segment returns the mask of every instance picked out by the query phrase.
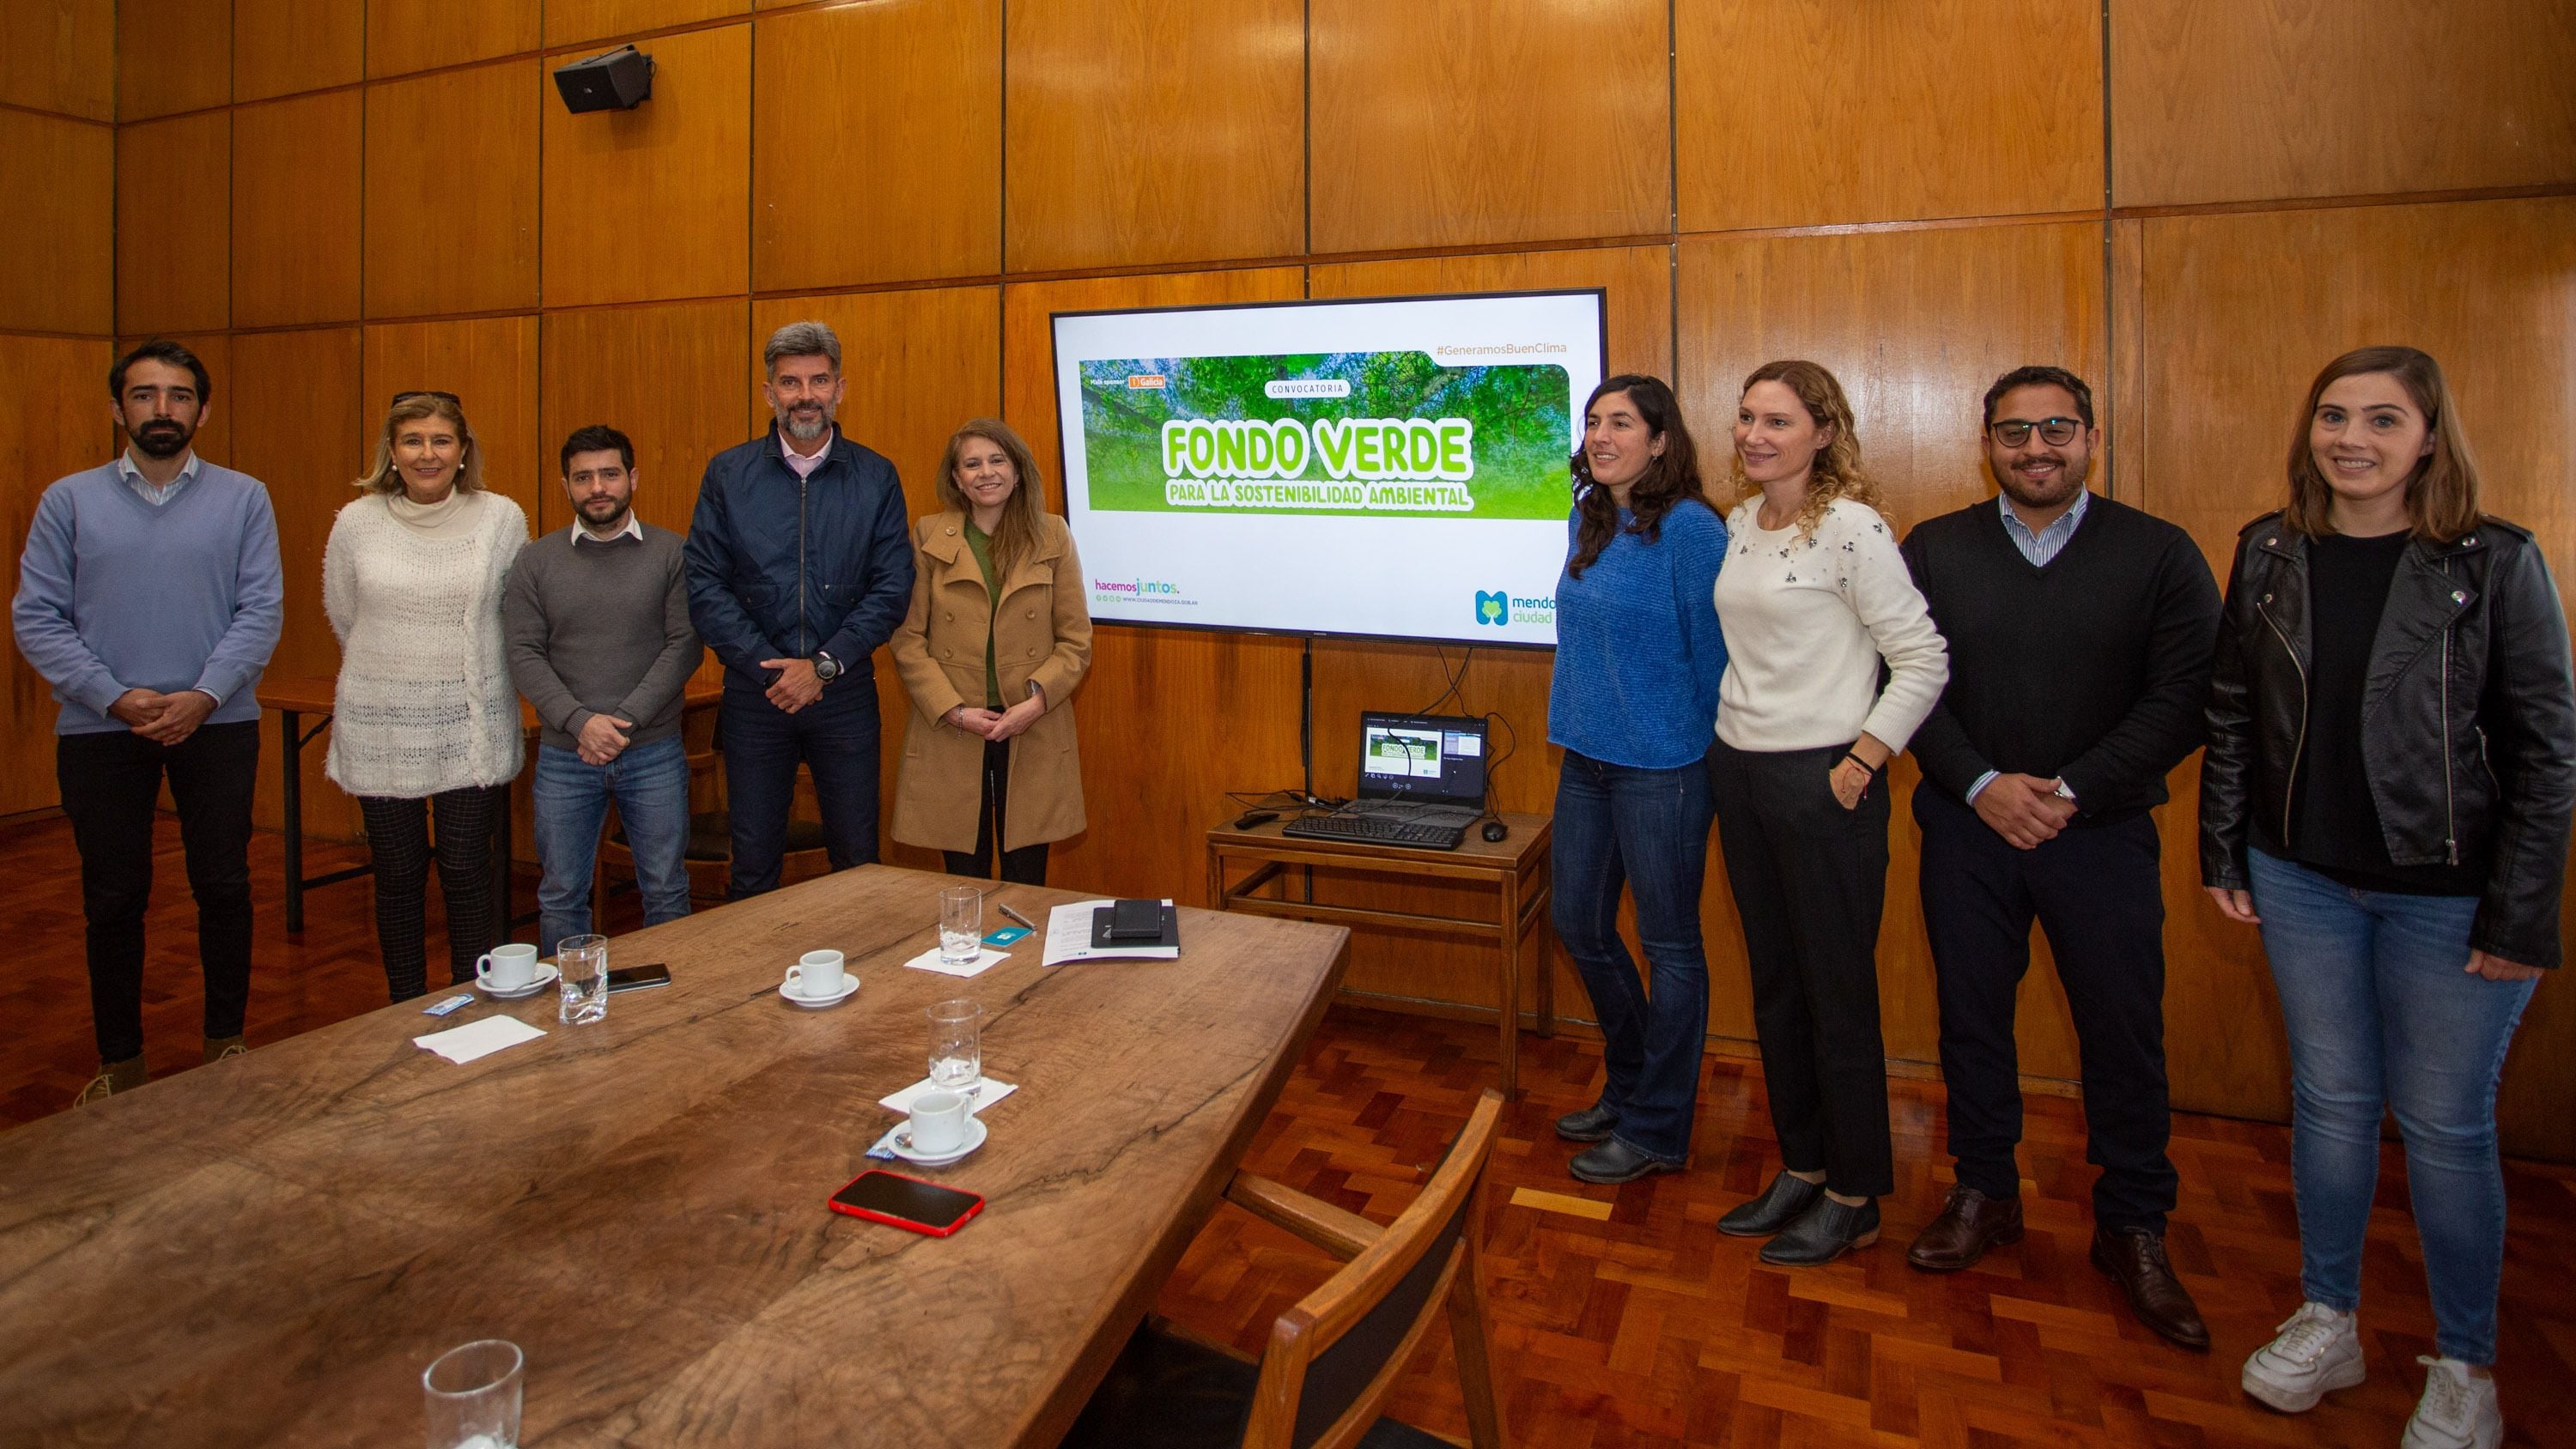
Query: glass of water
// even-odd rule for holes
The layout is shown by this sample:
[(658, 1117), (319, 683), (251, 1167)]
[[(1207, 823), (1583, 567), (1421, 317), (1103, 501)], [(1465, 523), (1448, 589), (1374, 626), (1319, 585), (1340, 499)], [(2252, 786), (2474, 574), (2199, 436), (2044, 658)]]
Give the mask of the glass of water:
[(958, 1092), (972, 1102), (982, 1083), (980, 1028), (983, 1012), (979, 1002), (968, 998), (940, 1002), (926, 1010), (930, 1026), (928, 1057), (929, 1080), (934, 1090)]
[(439, 1356), (423, 1374), (427, 1416), (426, 1449), (515, 1449), (521, 1425), (523, 1394), (523, 1354), (510, 1341), (491, 1339), (466, 1343)]
[(971, 964), (980, 954), (982, 947), (981, 914), (981, 891), (973, 886), (945, 887), (940, 891), (940, 956), (942, 964), (953, 966)]
[(559, 1022), (568, 1025), (588, 1024), (603, 1020), (607, 1010), (608, 939), (600, 934), (565, 937), (559, 945), (557, 959), (559, 974)]

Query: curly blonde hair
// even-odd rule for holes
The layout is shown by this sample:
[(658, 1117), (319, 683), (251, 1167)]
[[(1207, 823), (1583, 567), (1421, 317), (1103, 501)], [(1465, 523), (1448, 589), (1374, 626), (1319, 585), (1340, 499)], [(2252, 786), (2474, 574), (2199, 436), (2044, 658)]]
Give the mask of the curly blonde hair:
[[(1862, 468), (1853, 412), (1840, 383), (1828, 369), (1811, 361), (1791, 359), (1764, 363), (1745, 378), (1742, 392), (1763, 381), (1780, 382), (1796, 395), (1816, 426), (1830, 434), (1827, 442), (1814, 456), (1805, 498), (1796, 519), (1799, 536), (1811, 535), (1837, 497), (1864, 504), (1888, 519), (1888, 511), (1877, 485)], [(1746, 475), (1739, 451), (1730, 462), (1730, 475), (1739, 502), (1763, 497), (1763, 488)]]

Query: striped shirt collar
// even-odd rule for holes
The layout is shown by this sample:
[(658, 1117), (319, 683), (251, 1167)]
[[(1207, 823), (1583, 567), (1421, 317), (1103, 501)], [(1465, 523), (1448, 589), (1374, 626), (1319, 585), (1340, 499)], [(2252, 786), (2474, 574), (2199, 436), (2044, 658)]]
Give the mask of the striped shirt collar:
[(134, 459), (133, 450), (129, 448), (117, 456), (116, 465), (120, 478), (146, 502), (157, 506), (168, 502), (197, 477), (201, 464), (200, 458), (191, 449), (177, 476), (167, 484), (157, 485), (145, 477)]
[(1997, 499), (2005, 529), (2019, 551), (2035, 566), (2045, 566), (2071, 539), (2089, 506), (2091, 495), (2087, 489), (2080, 491), (2072, 505), (2056, 519), (2035, 534), (2017, 514), (2008, 495), (1998, 492)]

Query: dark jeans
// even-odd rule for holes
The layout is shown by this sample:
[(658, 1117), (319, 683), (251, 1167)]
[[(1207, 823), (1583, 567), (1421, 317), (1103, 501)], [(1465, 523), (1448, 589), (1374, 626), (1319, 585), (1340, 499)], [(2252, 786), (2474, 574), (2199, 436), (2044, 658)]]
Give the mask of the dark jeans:
[(2029, 937), (2035, 919), (2045, 931), (2077, 1035), (2090, 1162), (2103, 1170), (2092, 1194), (2098, 1224), (2160, 1231), (2176, 1200), (2178, 1177), (2166, 1153), (2170, 1127), (2162, 1007), (2165, 974), (2158, 834), (2151, 816), (2070, 828), (2028, 852), (2014, 848), (1985, 824), (1972, 809), (1927, 784), (1916, 789), (1912, 808), (1923, 833), (1919, 876), (1925, 922), (1938, 978), (1941, 1061), (1948, 1097), (1948, 1141), (1960, 1182), (1992, 1198), (2012, 1198), (2020, 1182), (2014, 1155), (2024, 1122), (2014, 1031), (2017, 991), (2029, 965)]
[[(1699, 910), (1711, 819), (1706, 774), (1701, 765), (1651, 770), (1605, 763), (1568, 750), (1561, 768), (1552, 835), (1552, 920), (1556, 933), (1581, 975), (1602, 1029), (1607, 1080), (1600, 1102), (1617, 1114), (1616, 1140), (1657, 1159), (1680, 1162), (1690, 1150), (1707, 1016), (1708, 974)], [(1633, 896), (1638, 936), (1652, 978), (1644, 983), (1618, 932), (1617, 915), (1623, 882)]]
[(102, 1062), (126, 1061), (143, 1053), (141, 998), (145, 916), (153, 878), (153, 813), (165, 771), (179, 816), (187, 874), (197, 906), (200, 957), (204, 981), (204, 1036), (235, 1037), (243, 1031), (250, 975), (251, 907), (247, 850), (259, 747), (257, 721), (203, 725), (176, 748), (124, 731), (66, 735), (57, 739), (57, 777), (62, 807), (72, 824), (79, 854), (94, 1032)]
[(1857, 807), (1846, 810), (1833, 795), (1829, 771), (1846, 746), (1754, 754), (1719, 742), (1707, 757), (1723, 858), (1747, 945), (1758, 1041), (1771, 1113), (1787, 1169), (1825, 1172), (1829, 1189), (1850, 1196), (1874, 1197), (1894, 1191), (1892, 1147), (1875, 957), (1888, 866), (1889, 790), (1882, 771)]
[(492, 874), (491, 841), (505, 802), (506, 786), (461, 788), (424, 798), (358, 797), (371, 853), (377, 935), (392, 1001), (401, 1002), (426, 993), (425, 892), (433, 859), (439, 876), (449, 946), (451, 985), (472, 982), (478, 958), (496, 943)]
[(739, 899), (776, 889), (779, 883), (797, 764), (803, 763), (812, 774), (830, 866), (837, 870), (878, 860), (879, 772), (879, 713), (872, 677), (854, 672), (826, 685), (817, 701), (791, 716), (769, 703), (764, 694), (728, 678), (719, 713), (731, 835), (730, 899)]
[(1046, 841), (1000, 852), (998, 875), (988, 869), (1006, 812), (1010, 741), (988, 741), (984, 747), (981, 771), (982, 780), (976, 843), (971, 853), (942, 852), (946, 868), (951, 875), (994, 878), (1009, 883), (1044, 885), (1049, 851)]

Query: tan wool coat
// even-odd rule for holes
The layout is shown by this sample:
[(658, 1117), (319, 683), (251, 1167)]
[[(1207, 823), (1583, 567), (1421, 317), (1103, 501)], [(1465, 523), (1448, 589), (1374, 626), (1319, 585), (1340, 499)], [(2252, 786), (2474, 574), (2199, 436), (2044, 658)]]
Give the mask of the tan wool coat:
[(899, 766), (891, 834), (907, 844), (962, 853), (975, 847), (984, 743), (980, 737), (939, 722), (953, 707), (985, 704), (984, 647), (990, 617), (995, 666), (1005, 704), (1024, 700), (1033, 682), (1044, 692), (1046, 712), (1011, 742), (1002, 850), (1060, 840), (1081, 832), (1086, 823), (1071, 699), (1089, 667), (1092, 637), (1084, 580), (1069, 528), (1059, 516), (1044, 514), (1039, 543), (1008, 571), (996, 611), (985, 579), (966, 538), (964, 514), (947, 510), (915, 524), (916, 582), (908, 614), (890, 639), (890, 650), (913, 705)]

